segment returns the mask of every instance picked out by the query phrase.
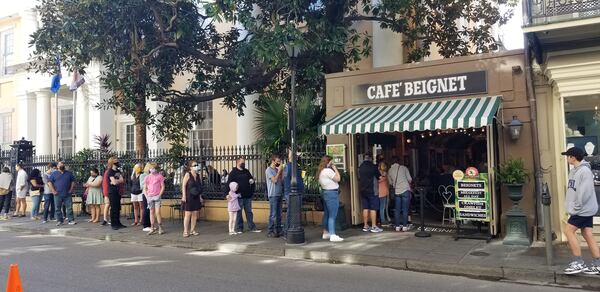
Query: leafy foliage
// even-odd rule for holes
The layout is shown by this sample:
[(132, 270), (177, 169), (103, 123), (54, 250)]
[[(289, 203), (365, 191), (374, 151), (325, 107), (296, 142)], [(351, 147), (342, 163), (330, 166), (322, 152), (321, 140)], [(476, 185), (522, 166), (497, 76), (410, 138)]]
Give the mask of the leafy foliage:
[[(324, 74), (351, 69), (358, 62), (371, 54), (371, 38), (355, 24), (359, 22), (377, 22), (380, 27), (403, 34), (404, 45), (409, 49), (409, 61), (419, 61), (434, 48), (444, 57), (448, 57), (493, 51), (498, 48), (490, 28), (506, 22), (511, 13), (501, 15), (499, 5), (514, 5), (516, 0), (379, 0), (225, 0), (209, 1), (186, 0), (41, 0), (38, 10), (41, 15), (42, 27), (33, 34), (31, 44), (35, 46), (33, 70), (54, 73), (56, 56), (60, 57), (66, 69), (84, 72), (92, 61), (102, 64), (102, 82), (114, 95), (98, 106), (105, 108), (120, 108), (123, 112), (134, 116), (136, 124), (136, 151), (144, 150), (146, 141), (145, 125), (154, 125), (158, 140), (171, 139), (178, 143), (184, 140), (193, 123), (201, 119), (193, 106), (199, 102), (223, 98), (223, 105), (243, 115), (246, 95), (257, 93), (273, 96), (289, 96), (289, 59), (283, 45), (290, 42), (303, 50), (297, 61), (299, 95), (315, 98), (324, 90)], [(149, 98), (161, 102), (158, 113), (151, 112), (145, 105)], [(188, 86), (183, 89), (174, 87), (175, 78), (185, 74)]]
[(524, 167), (524, 163), (522, 159), (509, 159), (504, 163), (499, 166), (497, 174), (499, 182), (503, 184), (523, 184), (527, 181), (529, 181), (529, 174)]

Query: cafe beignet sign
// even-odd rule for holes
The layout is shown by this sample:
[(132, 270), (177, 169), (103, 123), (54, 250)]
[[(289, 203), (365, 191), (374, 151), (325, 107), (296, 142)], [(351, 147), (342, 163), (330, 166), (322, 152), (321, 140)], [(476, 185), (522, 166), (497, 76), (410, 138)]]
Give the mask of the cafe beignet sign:
[(354, 103), (359, 104), (383, 102), (389, 102), (397, 100), (410, 99), (432, 98), (439, 97), (467, 95), (482, 93), (487, 93), (487, 80), (485, 71), (476, 71), (457, 74), (430, 77), (426, 78), (387, 82), (382, 84), (367, 84), (359, 85), (356, 93), (354, 96)]

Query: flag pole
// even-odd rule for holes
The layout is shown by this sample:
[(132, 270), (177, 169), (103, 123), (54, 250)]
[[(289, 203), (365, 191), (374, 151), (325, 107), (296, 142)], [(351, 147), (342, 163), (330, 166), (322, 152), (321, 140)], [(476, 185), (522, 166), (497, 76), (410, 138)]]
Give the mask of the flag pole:
[(73, 139), (72, 152), (73, 154), (76, 153), (76, 141), (77, 137), (76, 132), (76, 115), (77, 93), (77, 89), (76, 89), (74, 90), (73, 91), (73, 97), (72, 95), (73, 101), (73, 113), (72, 117), (73, 121), (72, 120), (73, 126), (72, 135)]
[(59, 148), (59, 133), (60, 129), (59, 124), (59, 118), (58, 99), (58, 94), (57, 92), (53, 95), (55, 95), (55, 113), (56, 131), (56, 152), (58, 158)]

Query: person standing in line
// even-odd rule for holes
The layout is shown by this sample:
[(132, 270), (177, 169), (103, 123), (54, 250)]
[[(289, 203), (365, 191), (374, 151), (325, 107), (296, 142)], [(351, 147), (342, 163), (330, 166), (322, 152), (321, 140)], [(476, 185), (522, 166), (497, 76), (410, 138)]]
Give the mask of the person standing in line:
[[(575, 274), (583, 272), (587, 274), (595, 275), (600, 274), (600, 251), (593, 234), (593, 219), (598, 210), (598, 204), (595, 191), (594, 182), (594, 177), (589, 162), (583, 160), (586, 154), (584, 150), (573, 146), (561, 154), (567, 157), (567, 162), (574, 167), (569, 172), (565, 204), (566, 210), (569, 215), (565, 228), (565, 234), (567, 238), (569, 246), (574, 257), (572, 261), (564, 270), (564, 274)], [(590, 264), (586, 266), (582, 254), (581, 248), (576, 233), (579, 228), (582, 235), (586, 241), (593, 258)]]
[(203, 204), (202, 194), (203, 190), (203, 185), (202, 178), (200, 174), (201, 168), (195, 160), (191, 160), (186, 165), (185, 170), (184, 168), (185, 174), (182, 183), (182, 204), (184, 212), (184, 226), (183, 237), (188, 237), (192, 235), (196, 236), (200, 234), (195, 229), (198, 218), (198, 214)]
[(86, 203), (90, 209), (91, 215), (91, 219), (87, 222), (95, 223), (99, 222), (99, 218), (101, 210), (101, 206), (103, 202), (102, 183), (102, 179), (97, 168), (90, 168), (90, 176), (87, 181), (83, 186), (88, 189), (87, 194)]
[(26, 209), (27, 208), (26, 199), (27, 194), (29, 191), (29, 187), (28, 176), (25, 170), (23, 169), (21, 164), (16, 164), (15, 168), (17, 172), (17, 177), (15, 186), (16, 200), (15, 213), (14, 211), (13, 217), (25, 217)]
[(131, 181), (131, 200), (132, 206), (134, 213), (134, 221), (131, 226), (137, 226), (141, 224), (144, 215), (143, 200), (143, 196), (140, 182), (140, 178), (143, 171), (143, 164), (137, 163), (134, 167), (132, 171), (131, 178), (130, 183)]
[(8, 215), (10, 206), (11, 196), (10, 189), (12, 188), (12, 184), (13, 180), (8, 167), (4, 167), (0, 175), (0, 220), (3, 221), (8, 220)]
[(53, 162), (47, 165), (47, 169), (42, 175), (42, 180), (44, 184), (44, 217), (42, 223), (47, 223), (49, 218), (51, 221), (55, 221), (55, 206), (54, 197), (51, 189), (49, 185), (50, 180), (49, 179), (50, 175), (57, 169), (57, 164)]
[(324, 204), (325, 205), (322, 225), (323, 229), (323, 233), (322, 238), (325, 240), (329, 240), (332, 242), (342, 242), (344, 239), (337, 235), (335, 231), (336, 220), (339, 207), (339, 183), (341, 179), (341, 176), (335, 165), (332, 162), (332, 156), (325, 156), (320, 160), (319, 168), (316, 174), (318, 178), (322, 193)]
[(108, 175), (110, 170), (110, 168), (106, 168), (106, 169), (103, 174), (102, 179), (102, 189), (104, 198), (103, 217), (103, 221), (100, 225), (105, 226), (112, 224), (109, 221), (110, 202), (109, 197), (110, 180)]
[(405, 232), (409, 230), (408, 219), (409, 206), (410, 204), (411, 189), (410, 185), (412, 181), (412, 178), (407, 167), (401, 165), (398, 157), (392, 157), (393, 163), (388, 172), (388, 181), (394, 190), (395, 207), (394, 212), (394, 218), (395, 230), (398, 232), (402, 231)]
[(31, 199), (32, 203), (31, 218), (33, 220), (39, 220), (39, 213), (41, 202), (42, 195), (41, 195), (44, 191), (44, 185), (40, 170), (38, 169), (33, 169), (30, 174), (29, 178), (30, 184), (30, 192), (29, 192)]
[[(384, 231), (377, 226), (377, 212), (380, 208), (379, 207), (380, 200), (378, 195), (376, 195), (375, 190), (379, 183), (380, 173), (377, 167), (373, 162), (371, 154), (369, 153), (364, 155), (364, 160), (359, 167), (358, 171), (359, 173), (359, 180), (361, 200), (363, 211), (363, 231), (377, 233)], [(371, 221), (371, 227), (369, 227), (369, 217)]]
[(58, 170), (52, 173), (49, 179), (49, 186), (54, 196), (57, 222), (57, 226), (60, 226), (64, 224), (64, 219), (62, 209), (63, 204), (66, 209), (66, 213), (68, 217), (68, 224), (72, 225), (76, 224), (74, 217), (72, 205), (72, 195), (75, 185), (75, 178), (71, 172), (67, 170), (63, 162), (62, 161), (58, 163)]
[[(292, 153), (290, 149), (288, 149), (288, 161), (285, 166), (283, 172), (284, 194), (285, 200), (289, 206), (289, 198), (291, 191), (292, 165), (291, 160), (292, 162)], [(299, 166), (298, 167), (296, 173), (297, 192), (299, 197), (299, 201), (303, 203), (302, 195), (304, 194), (305, 188), (304, 181), (302, 177), (302, 172)], [(289, 212), (289, 207), (286, 213), (286, 219), (284, 225), (284, 237), (287, 236), (287, 231), (291, 217), (291, 212)]]
[(165, 187), (164, 180), (164, 176), (160, 174), (155, 163), (149, 163), (149, 168), (150, 174), (145, 177), (144, 180), (145, 187), (144, 192), (146, 194), (148, 203), (148, 208), (150, 212), (151, 229), (148, 233), (148, 235), (153, 235), (158, 231), (159, 236), (160, 235), (164, 234), (164, 230), (162, 226), (161, 212), (161, 197), (164, 191)]
[(237, 193), (238, 186), (236, 182), (231, 182), (229, 185), (229, 192), (225, 199), (228, 201), (229, 225), (229, 235), (241, 234), (243, 232), (236, 232), (237, 215), (239, 210), (241, 209), (239, 203), (239, 199), (241, 196)]
[(239, 201), (241, 209), (238, 211), (237, 220), (237, 232), (243, 232), (243, 226), (242, 209), (243, 209), (246, 217), (247, 225), (251, 233), (252, 232), (261, 232), (261, 230), (257, 229), (253, 221), (252, 204), (253, 190), (255, 186), (255, 182), (253, 176), (246, 167), (245, 163), (245, 159), (240, 157), (236, 162), (237, 164), (228, 175), (228, 184), (235, 181), (238, 185), (238, 194), (242, 195)]
[(150, 168), (149, 164), (146, 164), (139, 178), (140, 187), (142, 191), (142, 200), (143, 206), (142, 223), (143, 227), (142, 231), (147, 232), (151, 231), (150, 213), (148, 209), (148, 203), (145, 192), (145, 186), (144, 181), (146, 176), (149, 174)]
[(121, 200), (121, 195), (120, 191), (121, 187), (125, 182), (123, 175), (120, 168), (120, 164), (117, 157), (111, 157), (108, 161), (107, 166), (108, 172), (107, 174), (109, 186), (108, 187), (108, 195), (110, 207), (110, 212), (111, 228), (114, 230), (118, 230), (126, 227), (120, 222)]
[(387, 216), (387, 212), (389, 193), (389, 184), (387, 176), (387, 167), (386, 163), (382, 160), (378, 164), (378, 170), (380, 174), (380, 177), (378, 181), (378, 194), (380, 202), (379, 210), (380, 220), (382, 226), (389, 224), (389, 217)]
[(283, 168), (281, 165), (281, 158), (277, 155), (271, 155), (270, 164), (265, 171), (267, 182), (267, 189), (270, 211), (267, 237), (279, 237), (282, 235), (281, 224), (282, 200), (283, 190), (283, 185), (282, 174)]

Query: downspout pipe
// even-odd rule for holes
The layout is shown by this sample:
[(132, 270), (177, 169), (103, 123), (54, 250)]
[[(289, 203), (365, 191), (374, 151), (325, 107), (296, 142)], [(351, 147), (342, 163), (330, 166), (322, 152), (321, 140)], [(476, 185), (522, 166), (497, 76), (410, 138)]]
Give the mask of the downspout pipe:
[[(530, 44), (530, 37), (528, 33), (524, 33), (524, 57), (526, 84), (526, 93), (530, 108), (531, 133), (533, 149), (534, 177), (535, 183), (535, 197), (536, 215), (534, 218), (535, 231), (536, 238), (539, 232), (539, 223), (542, 211), (541, 200), (543, 188), (543, 175), (541, 165), (541, 154), (539, 144), (539, 136), (537, 122), (537, 104), (534, 84), (533, 71), (530, 64), (533, 62)], [(529, 2), (530, 0), (522, 0), (523, 19), (526, 26), (530, 24)]]

